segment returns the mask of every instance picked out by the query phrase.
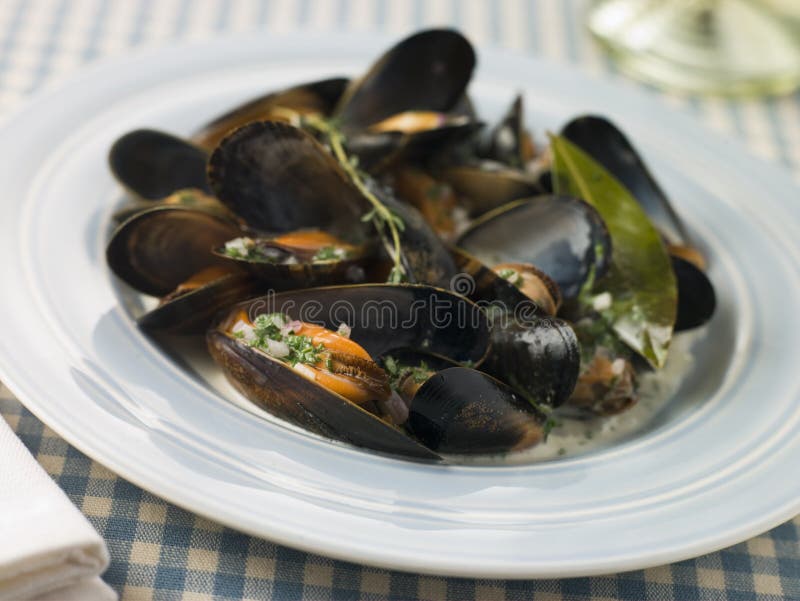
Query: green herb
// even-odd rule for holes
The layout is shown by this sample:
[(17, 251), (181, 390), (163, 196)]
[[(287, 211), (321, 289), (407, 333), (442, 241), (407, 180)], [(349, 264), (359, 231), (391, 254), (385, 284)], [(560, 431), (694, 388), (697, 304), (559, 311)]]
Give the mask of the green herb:
[(291, 333), (282, 339), (290, 349), (290, 354), (285, 360), (293, 365), (300, 363), (314, 365), (320, 361), (320, 355), (325, 349), (323, 344), (313, 345), (311, 337)]
[(325, 261), (346, 258), (347, 253), (343, 248), (334, 246), (325, 246), (318, 250), (311, 261)]
[(665, 362), (675, 320), (677, 304), (677, 285), (669, 257), (661, 237), (631, 193), (598, 163), (579, 148), (564, 138), (550, 135), (553, 156), (554, 184), (556, 192), (577, 196), (593, 205), (604, 219), (610, 233), (614, 250), (609, 271), (595, 286), (612, 294), (612, 303), (607, 315), (613, 330), (620, 339), (659, 369)]
[(543, 441), (546, 442), (550, 434), (554, 428), (561, 426), (561, 423), (551, 416), (548, 416), (543, 425)]
[(368, 187), (366, 181), (366, 175), (359, 170), (357, 160), (348, 156), (344, 148), (345, 138), (335, 122), (315, 116), (305, 116), (300, 119), (300, 125), (305, 125), (326, 136), (328, 144), (335, 157), (355, 186), (372, 206), (371, 210), (362, 217), (363, 222), (372, 222), (382, 240), (393, 263), (389, 278), (389, 283), (398, 283), (408, 280), (408, 275), (402, 261), (400, 234), (405, 225), (400, 217), (388, 208)]
[(513, 269), (507, 268), (508, 269), (503, 269), (497, 274), (502, 278), (508, 281), (516, 287), (520, 288), (523, 283), (523, 279), (520, 273)]
[(390, 387), (394, 390), (398, 390), (403, 381), (410, 377), (416, 384), (422, 384), (430, 378), (432, 371), (425, 361), (421, 361), (418, 366), (405, 365), (400, 363), (394, 358), (390, 356), (385, 356), (383, 360), (384, 369), (389, 377), (390, 383)]
[(237, 259), (247, 258), (238, 248), (232, 247), (224, 247), (224, 254), (229, 257)]
[(293, 331), (283, 334), (282, 330), (291, 319), (282, 313), (260, 314), (253, 322), (254, 338), (249, 344), (254, 347), (269, 352), (270, 348), (269, 341), (285, 343), (289, 350), (289, 354), (284, 357), (275, 357), (292, 365), (299, 363), (315, 365), (321, 360), (321, 356), (325, 349), (324, 344), (314, 345), (310, 336), (298, 335)]
[(386, 356), (383, 360), (384, 367), (386, 372), (388, 373), (390, 377), (398, 377), (400, 368), (394, 358), (390, 356)]
[(410, 371), (411, 371), (411, 376), (415, 383), (420, 384), (424, 383), (431, 376), (431, 371), (427, 364), (423, 360), (418, 367), (412, 367)]

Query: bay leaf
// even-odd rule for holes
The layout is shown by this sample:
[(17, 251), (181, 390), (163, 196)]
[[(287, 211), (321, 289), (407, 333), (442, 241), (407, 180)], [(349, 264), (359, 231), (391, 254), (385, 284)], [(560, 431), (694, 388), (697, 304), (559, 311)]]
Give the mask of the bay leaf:
[(563, 137), (551, 135), (551, 147), (553, 158), (553, 180), (556, 193), (570, 194), (584, 200), (595, 207), (606, 223), (612, 240), (612, 259), (608, 273), (595, 283), (594, 292), (608, 292), (611, 296), (611, 305), (608, 311), (612, 327), (621, 340), (656, 368), (662, 367), (666, 359), (675, 321), (677, 304), (677, 284), (668, 253), (660, 235), (631, 193), (603, 167), (586, 153)]

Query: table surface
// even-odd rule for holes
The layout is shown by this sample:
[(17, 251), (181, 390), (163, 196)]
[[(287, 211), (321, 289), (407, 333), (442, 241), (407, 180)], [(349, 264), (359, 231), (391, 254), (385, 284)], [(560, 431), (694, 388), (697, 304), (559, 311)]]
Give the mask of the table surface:
[[(332, 560), (252, 538), (182, 510), (129, 483), (77, 451), (40, 422), (0, 385), (0, 412), (38, 460), (107, 540), (112, 560), (104, 579), (126, 599), (422, 599), (426, 600), (573, 599), (693, 599), (800, 598), (800, 517), (727, 550), (667, 566), (604, 577), (541, 581), (499, 581), (444, 578), (389, 571)], [(639, 86), (621, 77), (588, 38), (581, 22), (585, 4), (578, 0), (117, 0), (1, 0), (0, 5), (0, 118), (34, 91), (99, 58), (121, 54), (136, 46), (166, 44), (178, 39), (200, 39), (231, 32), (292, 30), (296, 29), (381, 31), (396, 37), (423, 26), (444, 24), (459, 27), (479, 46), (495, 45), (580, 65), (584, 70), (616, 79), (620, 85)], [(689, 111), (713, 129), (745, 142), (755, 155), (784, 164), (800, 179), (800, 94), (779, 99), (742, 101), (664, 95), (664, 101), (675, 109)]]

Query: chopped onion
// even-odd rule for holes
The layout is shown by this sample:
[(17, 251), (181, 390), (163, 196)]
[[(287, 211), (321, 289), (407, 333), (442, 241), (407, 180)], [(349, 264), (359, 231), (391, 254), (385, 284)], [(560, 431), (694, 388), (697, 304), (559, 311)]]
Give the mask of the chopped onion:
[(289, 355), (291, 351), (286, 343), (270, 339), (266, 340), (267, 345), (266, 352), (271, 356), (278, 358), (283, 358)]
[(302, 322), (298, 320), (292, 320), (287, 323), (281, 328), (280, 332), (282, 336), (286, 336), (290, 333), (295, 333), (299, 332), (302, 327)]
[(348, 338), (349, 338), (351, 334), (351, 330), (350, 326), (345, 323), (341, 323), (337, 331), (337, 334), (343, 337)]
[(255, 332), (253, 327), (242, 321), (238, 321), (231, 330), (234, 335), (238, 335), (241, 334), (242, 339), (249, 343), (253, 342), (256, 337)]

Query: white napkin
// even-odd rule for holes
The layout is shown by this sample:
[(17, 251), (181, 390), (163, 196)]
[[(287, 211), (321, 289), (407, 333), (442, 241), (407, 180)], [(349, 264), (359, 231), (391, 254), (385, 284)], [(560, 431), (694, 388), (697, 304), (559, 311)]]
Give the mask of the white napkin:
[(109, 601), (117, 599), (116, 593), (97, 577), (108, 567), (109, 555), (104, 542), (85, 518), (30, 454), (5, 421), (0, 416), (0, 601), (41, 599), (52, 600)]

